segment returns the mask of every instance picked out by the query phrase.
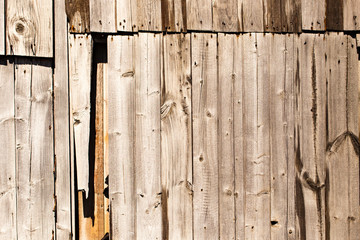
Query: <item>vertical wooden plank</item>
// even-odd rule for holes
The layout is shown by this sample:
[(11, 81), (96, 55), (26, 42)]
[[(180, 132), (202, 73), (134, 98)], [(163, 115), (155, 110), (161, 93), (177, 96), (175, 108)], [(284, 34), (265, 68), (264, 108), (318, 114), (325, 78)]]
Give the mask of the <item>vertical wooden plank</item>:
[(134, 57), (133, 53), (134, 47), (134, 37), (130, 36), (108, 36), (108, 90), (109, 146), (109, 189), (111, 220), (111, 239), (136, 239), (135, 223), (136, 217), (136, 193), (134, 188), (135, 184), (135, 160), (134, 156), (135, 126), (135, 80)]
[(284, 6), (281, 1), (275, 0), (265, 0), (263, 1), (264, 7), (264, 22), (265, 28), (264, 30), (268, 32), (281, 32), (282, 28), (282, 22), (283, 6)]
[(193, 146), (194, 196), (193, 203), (194, 211), (193, 215), (194, 219), (193, 225), (194, 235), (194, 239), (200, 239), (219, 238), (218, 209), (218, 153), (217, 149), (218, 139), (217, 140), (218, 132), (218, 111), (217, 107), (218, 95), (217, 62), (217, 34), (197, 34), (191, 34), (192, 54), (192, 76), (193, 88), (192, 95), (193, 117)]
[(52, 70), (50, 61), (40, 61), (24, 59), (16, 59), (15, 82), (15, 118), (17, 119), (15, 129), (16, 135), (17, 181), (17, 205), (18, 209), (17, 220), (17, 239), (51, 239), (55, 232), (54, 203), (54, 177), (53, 172), (54, 168), (53, 139), (52, 88)]
[(187, 12), (186, 0), (162, 0), (161, 3), (162, 24), (163, 28), (162, 29), (163, 31), (174, 32), (186, 32), (187, 28), (187, 22), (186, 15), (187, 17), (186, 10)]
[(235, 177), (234, 144), (233, 117), (234, 119), (233, 93), (235, 77), (234, 68), (234, 35), (224, 34), (219, 33), (218, 38), (218, 58), (218, 73), (219, 79), (218, 94), (219, 98), (218, 102), (219, 122), (218, 136), (219, 184), (219, 230), (221, 239), (235, 239), (235, 197), (234, 199), (235, 190), (234, 181)]
[(90, 10), (90, 31), (93, 32), (107, 32), (111, 33), (117, 31), (116, 6), (116, 0), (89, 0)]
[(162, 11), (161, 4), (162, 4), (161, 0), (135, 0), (133, 8), (133, 20), (135, 17), (136, 21), (136, 28), (141, 31), (161, 31), (162, 29), (162, 18), (161, 13), (162, 15), (161, 9)]
[(0, 55), (5, 55), (5, 38), (6, 34), (5, 25), (5, 0), (0, 0), (0, 33)]
[(116, 10), (117, 22), (116, 20), (117, 31), (130, 31), (130, 33), (133, 29), (133, 25), (137, 24), (134, 21), (136, 16), (133, 16), (133, 12), (132, 9), (133, 5), (133, 1), (131, 0), (116, 0)]
[(7, 6), (6, 13), (6, 53), (9, 55), (35, 56), (42, 57), (53, 57), (53, 1), (43, 0), (34, 1), (22, 0), (7, 0), (6, 5)]
[(186, 0), (187, 18), (187, 29), (190, 30), (195, 30), (212, 31), (212, 1), (204, 0), (192, 1), (194, 0)]
[(281, 17), (282, 27), (282, 32), (297, 33), (301, 32), (302, 28), (301, 6), (301, 0), (283, 0), (282, 3), (282, 13)]
[(302, 17), (302, 29), (305, 30), (323, 31), (326, 30), (325, 28), (326, 12), (326, 0), (319, 0), (315, 1), (311, 0), (302, 0), (301, 5), (302, 9), (301, 13)]
[(325, 63), (326, 43), (324, 35), (302, 34), (300, 40), (300, 92), (300, 151), (296, 159), (297, 171), (299, 175), (299, 179), (296, 184), (299, 191), (297, 209), (302, 214), (298, 216), (298, 223), (300, 226), (297, 234), (301, 234), (300, 238), (313, 239), (324, 239), (325, 233), (325, 208), (324, 204), (325, 194), (325, 172), (326, 140), (326, 92)]
[(344, 0), (343, 4), (344, 8), (343, 7), (344, 26), (343, 30), (346, 31), (351, 31), (360, 30), (360, 5), (358, 1), (356, 0)]
[(234, 96), (234, 110), (233, 108), (234, 114), (233, 126), (234, 132), (234, 152), (235, 164), (234, 168), (235, 172), (235, 194), (234, 192), (235, 200), (235, 216), (236, 222), (235, 235), (236, 233), (235, 240), (245, 239), (245, 191), (244, 182), (245, 178), (244, 165), (244, 159), (243, 116), (243, 112), (244, 104), (243, 100), (244, 88), (244, 66), (245, 62), (244, 53), (244, 39), (250, 37), (246, 34), (244, 35), (237, 35), (234, 39), (234, 88), (233, 92)]
[(238, 32), (240, 29), (238, 17), (239, 17), (238, 10), (238, 1), (236, 0), (215, 0), (213, 4), (213, 10), (212, 8), (213, 18), (213, 31), (228, 32)]
[(72, 232), (72, 211), (75, 210), (71, 205), (71, 194), (74, 189), (71, 183), (70, 134), (69, 96), (68, 60), (68, 53), (67, 49), (68, 43), (67, 17), (65, 13), (65, 2), (61, 0), (54, 1), (54, 6), (57, 10), (54, 17), (55, 27), (55, 31), (58, 35), (55, 39), (55, 48), (54, 87), (54, 147), (56, 162), (56, 178), (55, 193), (57, 200), (57, 210), (56, 235), (57, 239), (70, 239)]
[(245, 167), (246, 208), (245, 223), (245, 237), (253, 239), (266, 239), (270, 234), (270, 120), (269, 122), (270, 112), (269, 104), (270, 98), (270, 85), (268, 80), (270, 71), (269, 66), (269, 39), (272, 35), (256, 34), (245, 38), (244, 47), (247, 51), (244, 55), (244, 61), (249, 63), (244, 64), (244, 112), (249, 113), (244, 115), (244, 145)]
[(5, 221), (0, 225), (0, 239), (16, 239), (17, 227), (16, 196), (16, 178), (15, 145), (15, 128), (14, 87), (14, 66), (5, 59), (0, 59), (0, 90), (2, 94), (0, 96), (0, 159), (3, 159), (0, 162), (0, 214)]
[(265, 30), (264, 27), (265, 22), (264, 17), (264, 4), (263, 0), (259, 0), (249, 1), (243, 0), (242, 5), (242, 11), (243, 31), (246, 32), (262, 32)]
[(341, 31), (344, 30), (344, 4), (344, 0), (339, 1), (337, 0), (326, 0), (326, 29), (329, 30), (337, 30)]
[(137, 205), (136, 214), (136, 235), (137, 239), (162, 239), (162, 211), (161, 200), (162, 194), (161, 190), (160, 147), (160, 102), (161, 68), (161, 48), (162, 34), (140, 33), (135, 39), (135, 75), (136, 79), (135, 92), (136, 116), (135, 120), (136, 124), (135, 134), (136, 138), (135, 153), (135, 173), (136, 201)]
[[(89, 0), (65, 0), (66, 8), (66, 12), (70, 27), (70, 32), (75, 33), (86, 33), (90, 31), (90, 11)], [(55, 7), (56, 11), (55, 12), (56, 15), (59, 10)], [(59, 32), (54, 31), (57, 33)]]
[(72, 122), (73, 121), (76, 163), (77, 179), (77, 189), (85, 192), (87, 198), (89, 190), (89, 148), (90, 126), (90, 97), (92, 50), (92, 39), (90, 35), (69, 35), (69, 65), (71, 109), (73, 116)]
[(162, 199), (163, 239), (192, 239), (192, 154), (191, 111), (191, 91), (190, 34), (180, 35), (164, 35), (164, 76), (162, 80), (161, 91), (161, 135)]

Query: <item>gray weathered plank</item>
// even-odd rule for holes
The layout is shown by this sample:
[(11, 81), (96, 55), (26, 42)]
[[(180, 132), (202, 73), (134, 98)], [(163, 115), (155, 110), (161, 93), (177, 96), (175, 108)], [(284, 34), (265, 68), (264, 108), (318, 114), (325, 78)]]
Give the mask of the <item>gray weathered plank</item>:
[(186, 15), (187, 17), (186, 11), (187, 7), (186, 4), (186, 0), (162, 0), (161, 2), (162, 12), (161, 10), (162, 18), (162, 24), (163, 28), (162, 29), (163, 31), (174, 32), (185, 32), (187, 29), (187, 22)]
[(219, 33), (218, 38), (218, 58), (219, 56), (218, 67), (219, 84), (218, 88), (219, 94), (218, 105), (219, 121), (218, 134), (219, 188), (219, 230), (221, 239), (235, 239), (235, 187), (234, 183), (235, 175), (234, 144), (234, 131), (233, 127), (234, 111), (233, 100), (235, 76), (234, 69), (234, 40), (235, 36), (231, 34), (223, 34)]
[(76, 162), (77, 180), (77, 189), (85, 191), (88, 195), (89, 185), (89, 148), (90, 126), (90, 99), (92, 52), (92, 40), (91, 36), (82, 34), (83, 35), (69, 35), (69, 60), (70, 94), (70, 107), (73, 117), (73, 124)]
[(162, 194), (161, 190), (160, 145), (160, 99), (161, 71), (161, 52), (162, 34), (140, 33), (135, 38), (135, 76), (136, 80), (135, 89), (135, 103), (136, 115), (135, 120), (136, 124), (135, 129), (135, 190), (137, 207), (136, 210), (136, 235), (137, 239), (162, 239), (162, 209), (161, 200)]
[(57, 212), (56, 233), (57, 239), (70, 239), (72, 231), (72, 213), (73, 209), (71, 205), (71, 193), (73, 189), (71, 182), (70, 171), (71, 167), (70, 152), (70, 127), (69, 123), (70, 119), (69, 108), (69, 100), (68, 55), (67, 48), (68, 44), (67, 27), (68, 27), (67, 18), (65, 12), (65, 2), (61, 0), (54, 1), (54, 6), (57, 10), (54, 17), (55, 31), (58, 35), (55, 39), (55, 48), (54, 87), (54, 148), (56, 159), (56, 178), (55, 193), (57, 200)]
[(17, 187), (17, 235), (18, 239), (51, 239), (55, 230), (55, 218), (53, 212), (55, 201), (53, 197), (54, 193), (54, 177), (53, 173), (54, 167), (53, 138), (52, 87), (52, 74), (51, 61), (39, 61), (27, 59), (15, 59), (16, 68), (15, 73), (15, 114), (16, 122), (15, 126), (16, 138)]
[(111, 33), (117, 31), (116, 6), (116, 0), (89, 0), (90, 14), (90, 31), (93, 32), (107, 32)]
[(343, 19), (344, 27), (340, 30), (349, 31), (360, 30), (360, 6), (359, 1), (355, 0), (343, 0), (343, 13), (344, 21)]
[(245, 32), (263, 32), (264, 30), (264, 26), (265, 22), (264, 17), (264, 11), (263, 0), (255, 0), (251, 1), (243, 0), (242, 3), (242, 11), (241, 9), (242, 17), (242, 22), (243, 26), (242, 30)]
[(5, 23), (5, 0), (0, 0), (0, 55), (5, 55), (5, 38), (6, 34)]
[(33, 56), (44, 57), (53, 57), (53, 1), (43, 0), (34, 1), (24, 0), (6, 0), (6, 53), (9, 55)]
[(3, 159), (0, 162), (0, 214), (5, 221), (0, 225), (0, 239), (16, 239), (17, 229), (16, 192), (16, 176), (15, 145), (15, 124), (14, 91), (14, 66), (5, 59), (0, 59), (0, 92), (2, 93), (0, 96), (0, 159)]
[(109, 121), (108, 125), (109, 147), (109, 191), (111, 214), (111, 239), (135, 239), (136, 198), (134, 186), (135, 182), (134, 153), (135, 127), (135, 78), (134, 53), (134, 37), (130, 36), (108, 36), (108, 62), (109, 66), (108, 73), (108, 117)]
[(217, 137), (218, 135), (217, 125), (218, 119), (218, 107), (217, 109), (218, 93), (217, 64), (217, 35), (203, 33), (199, 34), (195, 33), (191, 35), (192, 69), (192, 80), (193, 86), (192, 95), (193, 117), (193, 159), (194, 183), (193, 214), (194, 218), (193, 223), (194, 239), (219, 239), (218, 208), (218, 153), (217, 149), (218, 141)]
[(212, 11), (213, 17), (213, 31), (228, 32), (238, 32), (240, 29), (239, 19), (238, 8), (238, 4), (239, 4), (237, 0), (217, 0), (213, 1), (213, 7)]
[(311, 0), (302, 0), (301, 5), (302, 25), (302, 29), (304, 30), (325, 31), (326, 11), (326, 0), (319, 0), (315, 1)]
[(187, 29), (190, 30), (205, 30), (209, 31), (213, 30), (212, 27), (212, 1), (204, 0), (199, 0), (195, 1), (191, 0), (186, 0), (187, 18)]
[(132, 18), (137, 20), (136, 21), (136, 25), (135, 29), (142, 31), (161, 31), (162, 29), (162, 16), (161, 7), (162, 1), (160, 0), (134, 0), (132, 14)]
[[(90, 11), (89, 0), (65, 0), (66, 8), (66, 12), (70, 27), (70, 32), (75, 33), (86, 33), (90, 31)], [(55, 7), (55, 16), (60, 10)], [(59, 32), (55, 31), (56, 35)]]

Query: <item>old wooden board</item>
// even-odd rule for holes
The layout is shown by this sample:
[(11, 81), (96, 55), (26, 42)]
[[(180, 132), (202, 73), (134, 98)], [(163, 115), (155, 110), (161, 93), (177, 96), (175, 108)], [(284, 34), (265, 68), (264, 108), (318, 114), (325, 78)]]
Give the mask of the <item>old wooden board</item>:
[(218, 109), (217, 104), (218, 98), (217, 57), (217, 34), (199, 34), (195, 33), (191, 35), (192, 47), (192, 81), (193, 131), (193, 169), (194, 173), (193, 186), (194, 193), (193, 202), (193, 212), (194, 220), (193, 224), (194, 238), (198, 239), (219, 238), (218, 207), (218, 151), (217, 147), (218, 141), (218, 132), (217, 128), (218, 116)]
[(137, 20), (133, 17), (133, 13), (134, 1), (130, 0), (116, 0), (116, 10), (117, 22), (116, 20), (117, 31), (130, 31), (130, 32), (136, 29), (136, 25), (135, 20)]
[(135, 25), (136, 23), (136, 29), (140, 31), (161, 31), (162, 29), (162, 15), (161, 17), (162, 11), (161, 13), (162, 7), (162, 1), (160, 0), (133, 0), (132, 6), (133, 8), (133, 13), (132, 18), (136, 20)]
[(108, 117), (109, 121), (108, 125), (109, 147), (109, 170), (109, 189), (111, 220), (111, 237), (114, 239), (136, 239), (135, 223), (136, 215), (135, 213), (136, 209), (135, 174), (134, 153), (135, 127), (133, 124), (135, 121), (135, 91), (134, 46), (134, 37), (130, 36), (112, 36), (108, 38), (108, 62), (109, 66), (108, 73)]
[(165, 35), (163, 47), (164, 58), (163, 75), (161, 87), (161, 160), (162, 199), (163, 239), (193, 239), (192, 234), (192, 150), (191, 113), (191, 82), (190, 35), (176, 34), (178, 35)]
[(110, 33), (118, 31), (116, 25), (117, 27), (116, 21), (117, 23), (116, 14), (116, 0), (89, 0), (90, 18), (90, 31), (93, 32), (100, 32), (104, 33), (110, 32)]
[(263, 0), (257, 0), (251, 1), (243, 0), (242, 3), (242, 7), (241, 12), (243, 28), (241, 29), (245, 32), (262, 32), (265, 30), (264, 27), (265, 20), (264, 19), (264, 9)]
[(238, 6), (239, 2), (236, 0), (215, 0), (217, 1), (213, 1), (212, 16), (213, 14), (213, 30), (223, 32), (237, 32), (240, 30), (240, 26), (241, 26), (239, 21)]
[(212, 1), (202, 0), (195, 1), (191, 0), (186, 0), (187, 18), (187, 29), (190, 30), (196, 30), (211, 31), (212, 29)]
[(76, 160), (77, 182), (77, 189), (84, 191), (88, 194), (89, 186), (89, 148), (90, 126), (90, 99), (91, 77), (92, 45), (92, 39), (90, 35), (86, 35), (69, 35), (69, 59), (70, 103), (70, 107), (73, 117), (72, 122), (73, 120), (74, 136), (74, 145)]
[(2, 94), (0, 96), (0, 158), (3, 159), (0, 163), (0, 214), (5, 221), (0, 225), (0, 239), (16, 239), (17, 229), (16, 195), (16, 168), (15, 153), (16, 149), (15, 142), (15, 128), (14, 87), (14, 66), (3, 57), (0, 61), (0, 90)]
[(68, 47), (67, 24), (68, 26), (67, 19), (65, 12), (65, 2), (61, 0), (54, 1), (54, 7), (59, 10), (55, 12), (54, 20), (55, 24), (55, 32), (59, 34), (55, 39), (55, 48), (54, 85), (54, 148), (56, 160), (56, 174), (55, 193), (57, 201), (56, 209), (57, 211), (56, 234), (58, 239), (70, 239), (72, 232), (72, 212), (76, 209), (71, 207), (71, 192), (74, 190), (71, 182), (70, 137), (70, 128), (69, 99), (68, 56), (67, 45)]
[(5, 24), (5, 0), (0, 0), (0, 55), (5, 55), (5, 39), (6, 35)]
[[(66, 12), (70, 27), (70, 32), (73, 33), (85, 33), (90, 31), (90, 13), (89, 0), (67, 0), (65, 1), (66, 7)], [(55, 10), (55, 15), (59, 12), (60, 12), (58, 9), (56, 12)], [(55, 5), (55, 9), (57, 9), (56, 7)], [(56, 30), (55, 33), (57, 33)]]
[(316, 1), (308, 0), (302, 0), (301, 2), (301, 6), (302, 12), (301, 10), (302, 20), (302, 29), (304, 30), (325, 31), (326, 11), (326, 0), (320, 0)]
[(285, 0), (281, 1), (281, 16), (282, 32), (297, 33), (301, 32), (302, 28), (301, 9), (302, 11), (301, 5), (301, 1), (303, 0)]
[(51, 61), (45, 60), (34, 60), (18, 58), (15, 61), (15, 119), (17, 119), (15, 126), (16, 140), (16, 161), (17, 167), (16, 171), (17, 179), (17, 237), (20, 239), (51, 239), (55, 231), (55, 219), (53, 210), (55, 206), (54, 191), (54, 164), (53, 141), (52, 84), (52, 74)]
[(343, 0), (343, 13), (344, 21), (343, 19), (344, 26), (342, 30), (347, 31), (351, 31), (360, 30), (360, 5), (358, 1), (356, 0)]
[(344, 0), (339, 1), (337, 0), (326, 0), (326, 29), (329, 30), (340, 30), (340, 31), (344, 29), (344, 15), (343, 17), (344, 11)]
[(160, 172), (161, 174), (160, 159), (161, 152), (160, 147), (160, 102), (161, 68), (161, 51), (162, 34), (142, 33), (135, 37), (135, 114), (135, 120), (136, 124), (135, 131), (135, 174), (136, 214), (136, 235), (137, 239), (162, 239), (162, 207), (161, 202), (162, 194)]
[(53, 57), (53, 1), (43, 0), (35, 1), (19, 0), (6, 1), (6, 51), (7, 55), (13, 55), (45, 57)]
[(161, 5), (162, 11), (161, 9), (162, 21), (162, 29), (163, 31), (174, 32), (186, 32), (187, 28), (187, 21), (186, 17), (187, 15), (186, 10), (187, 12), (186, 0), (163, 0), (161, 1)]

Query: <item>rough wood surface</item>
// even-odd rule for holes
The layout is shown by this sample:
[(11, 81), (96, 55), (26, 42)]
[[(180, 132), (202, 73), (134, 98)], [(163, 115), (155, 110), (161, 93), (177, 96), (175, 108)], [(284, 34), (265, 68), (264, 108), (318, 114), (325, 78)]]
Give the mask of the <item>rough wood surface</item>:
[(0, 0), (0, 33), (0, 55), (5, 55), (5, 39), (6, 35), (5, 22), (5, 0)]
[(7, 55), (35, 56), (40, 57), (53, 57), (53, 1), (43, 0), (34, 1), (22, 0), (12, 0), (6, 2), (6, 51)]
[(223, 32), (238, 32), (240, 29), (238, 9), (238, 4), (239, 4), (237, 0), (215, 0), (213, 4), (212, 15), (213, 13), (213, 30)]
[(133, 13), (134, 1), (130, 0), (116, 0), (116, 6), (117, 22), (116, 20), (117, 31), (130, 31), (130, 32), (136, 29), (135, 17), (133, 17)]
[(15, 60), (15, 116), (16, 122), (15, 127), (16, 141), (17, 209), (17, 235), (18, 239), (51, 239), (55, 230), (55, 220), (53, 211), (55, 207), (54, 190), (54, 177), (53, 173), (54, 169), (53, 134), (52, 91), (52, 70), (50, 61), (40, 61), (20, 58)]
[[(86, 33), (90, 31), (90, 13), (89, 0), (65, 0), (66, 6), (66, 12), (70, 27), (70, 32), (73, 33)], [(55, 13), (55, 15), (58, 11), (58, 9)], [(55, 33), (59, 33), (57, 32), (55, 31)]]
[(340, 30), (349, 31), (360, 30), (360, 5), (358, 1), (356, 0), (343, 0), (343, 5), (344, 27)]
[(0, 159), (3, 159), (0, 162), (0, 214), (5, 221), (0, 225), (0, 239), (16, 239), (17, 231), (16, 181), (15, 140), (15, 119), (14, 96), (14, 66), (3, 57), (0, 61), (0, 92), (2, 93), (0, 96)]
[(136, 213), (136, 203), (135, 180), (134, 145), (135, 137), (135, 73), (134, 62), (135, 58), (133, 53), (134, 49), (134, 37), (130, 36), (112, 36), (108, 38), (108, 57), (109, 61), (108, 80), (108, 101), (109, 124), (108, 128), (109, 144), (109, 190), (111, 218), (111, 237), (114, 239), (136, 239), (136, 231), (135, 227)]
[(55, 26), (55, 32), (59, 34), (55, 39), (55, 50), (54, 61), (55, 61), (54, 74), (54, 147), (56, 162), (56, 174), (55, 193), (57, 200), (56, 208), (57, 212), (56, 233), (57, 239), (70, 239), (72, 232), (72, 213), (75, 209), (75, 206), (71, 206), (71, 192), (75, 189), (71, 183), (71, 170), (70, 147), (70, 131), (69, 94), (68, 61), (68, 53), (67, 49), (68, 43), (68, 25), (65, 10), (65, 2), (62, 0), (56, 0), (54, 3), (54, 8), (59, 10), (55, 12), (54, 20)]
[(162, 0), (161, 3), (162, 24), (163, 28), (162, 29), (163, 31), (172, 32), (185, 32), (187, 29), (187, 21), (186, 17), (187, 15), (187, 11), (186, 0)]
[(245, 32), (263, 32), (264, 30), (264, 13), (264, 5), (263, 0), (255, 0), (251, 1), (243, 0), (242, 3), (242, 7), (241, 11), (242, 15), (242, 22), (243, 26), (242, 30)]
[(326, 0), (319, 0), (315, 1), (311, 0), (302, 0), (301, 4), (302, 12), (301, 10), (302, 20), (302, 29), (304, 30), (325, 31), (326, 11)]
[(184, 35), (166, 35), (164, 38), (164, 61), (163, 74), (161, 89), (161, 135), (162, 199), (163, 239), (192, 239), (192, 143), (191, 118), (191, 79), (190, 38), (190, 34)]
[(186, 0), (187, 18), (187, 29), (192, 30), (200, 30), (207, 31), (212, 30), (212, 1), (204, 0), (192, 1), (194, 0)]
[(142, 31), (161, 31), (162, 29), (162, 16), (161, 18), (162, 11), (161, 0), (132, 0), (134, 1), (133, 12), (133, 18), (136, 19), (136, 29)]
[(337, 0), (326, 0), (326, 29), (329, 30), (343, 30), (344, 28), (344, 0), (339, 1)]
[(117, 32), (116, 6), (116, 0), (89, 0), (90, 18), (90, 31), (93, 32), (103, 32), (107, 33), (108, 32), (112, 33), (113, 32)]
[(217, 34), (199, 34), (193, 33), (191, 36), (192, 46), (192, 81), (193, 85), (192, 95), (193, 117), (193, 169), (194, 173), (193, 186), (194, 193), (193, 202), (193, 223), (194, 239), (204, 239), (219, 238), (219, 227), (218, 216), (219, 212), (218, 189), (218, 132), (217, 128), (218, 116), (218, 110), (217, 103), (219, 99), (218, 94), (217, 61)]
[(161, 173), (160, 157), (161, 153), (160, 146), (160, 96), (161, 72), (162, 34), (140, 33), (135, 39), (135, 103), (136, 115), (135, 120), (136, 124), (135, 129), (135, 190), (137, 207), (136, 210), (136, 235), (137, 239), (162, 239), (162, 207), (161, 202), (162, 194), (160, 173)]
[(92, 39), (90, 35), (69, 35), (69, 65), (70, 91), (71, 111), (73, 115), (73, 119), (74, 137), (74, 144), (76, 160), (77, 182), (77, 189), (86, 192), (86, 196), (88, 196), (89, 190), (89, 149), (90, 127), (90, 98), (91, 78), (92, 44)]

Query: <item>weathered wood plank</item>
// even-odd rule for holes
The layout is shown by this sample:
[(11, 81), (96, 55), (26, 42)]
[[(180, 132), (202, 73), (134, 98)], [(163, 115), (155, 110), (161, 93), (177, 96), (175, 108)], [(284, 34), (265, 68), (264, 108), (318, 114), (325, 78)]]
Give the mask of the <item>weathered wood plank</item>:
[(163, 28), (162, 29), (163, 31), (174, 32), (186, 32), (187, 28), (187, 22), (186, 15), (187, 17), (186, 10), (187, 12), (186, 0), (162, 0), (161, 2), (162, 12), (161, 10), (162, 18), (162, 24)]
[(329, 30), (338, 30), (342, 31), (344, 28), (344, 0), (326, 0), (326, 29)]
[(16, 239), (17, 229), (16, 192), (16, 175), (15, 146), (15, 128), (14, 87), (14, 66), (5, 59), (3, 57), (0, 61), (0, 92), (2, 93), (0, 96), (0, 159), (3, 159), (0, 162), (0, 214), (5, 221), (0, 225), (0, 239)]
[(296, 32), (301, 32), (302, 28), (301, 6), (301, 0), (281, 0), (282, 6), (281, 20), (282, 24), (282, 32), (291, 32), (289, 33)]
[(136, 19), (134, 15), (133, 17), (133, 11), (134, 1), (130, 0), (116, 0), (116, 9), (117, 19), (116, 23), (117, 27), (117, 31), (131, 31), (136, 28), (136, 24), (135, 21)]
[(193, 117), (193, 157), (194, 185), (193, 212), (194, 220), (193, 225), (194, 239), (219, 239), (218, 208), (218, 153), (217, 149), (218, 139), (217, 140), (218, 132), (217, 128), (218, 116), (218, 107), (217, 109), (218, 93), (217, 64), (217, 34), (194, 34), (191, 35), (192, 53), (192, 80), (193, 86), (192, 95)]
[(135, 0), (133, 7), (133, 13), (132, 18), (137, 20), (136, 21), (136, 29), (142, 31), (161, 31), (162, 29), (162, 15), (161, 17), (162, 11), (161, 13), (162, 7), (161, 9), (162, 0)]
[(264, 26), (265, 22), (264, 17), (264, 5), (263, 0), (255, 0), (251, 1), (243, 0), (242, 3), (242, 9), (241, 14), (242, 12), (243, 31), (246, 32), (263, 32), (264, 30)]
[(195, 1), (191, 0), (186, 0), (187, 18), (187, 29), (190, 30), (195, 30), (212, 31), (212, 1), (204, 0), (199, 0)]
[(305, 30), (324, 31), (325, 29), (326, 13), (326, 0), (319, 0), (315, 1), (311, 0), (302, 0), (301, 5), (302, 25), (302, 29)]
[(243, 119), (244, 107), (243, 103), (244, 85), (244, 78), (245, 74), (243, 70), (244, 68), (244, 47), (243, 40), (250, 37), (247, 34), (234, 37), (234, 78), (234, 100), (233, 98), (234, 104), (234, 121), (233, 119), (234, 125), (233, 124), (234, 132), (234, 152), (235, 164), (234, 168), (235, 172), (235, 194), (234, 192), (235, 200), (235, 213), (236, 227), (235, 231), (236, 237), (235, 239), (245, 239), (245, 190), (244, 181), (245, 177), (244, 168), (244, 151), (243, 124)]
[(67, 18), (65, 12), (65, 2), (61, 0), (54, 1), (54, 6), (57, 10), (54, 15), (55, 31), (58, 34), (55, 39), (55, 49), (54, 84), (54, 147), (56, 162), (56, 178), (55, 193), (57, 200), (57, 210), (56, 235), (57, 239), (70, 239), (72, 232), (72, 213), (74, 209), (71, 205), (71, 193), (74, 189), (71, 183), (71, 178), (70, 174), (71, 170), (70, 147), (70, 131), (69, 96), (68, 60), (68, 53), (67, 49), (68, 43), (68, 27)]
[(219, 33), (218, 38), (218, 74), (219, 78), (218, 95), (219, 96), (218, 103), (219, 120), (218, 135), (219, 187), (219, 230), (221, 239), (235, 239), (235, 187), (234, 183), (235, 175), (234, 144), (233, 145), (234, 137), (233, 121), (234, 115), (234, 109), (233, 102), (235, 74), (234, 71), (234, 40), (235, 36), (231, 34), (223, 34)]
[[(73, 33), (86, 33), (90, 31), (90, 11), (89, 0), (65, 0), (66, 6), (66, 12), (70, 27), (70, 32)], [(60, 11), (55, 7), (57, 10), (56, 9), (55, 14)]]
[(92, 52), (92, 39), (90, 35), (69, 35), (69, 65), (70, 87), (70, 91), (71, 111), (73, 115), (73, 122), (76, 163), (77, 179), (77, 189), (80, 191), (85, 191), (87, 197), (89, 190), (89, 148), (90, 126), (90, 99)]
[(166, 35), (164, 38), (164, 78), (162, 79), (161, 92), (161, 159), (162, 173), (161, 177), (162, 181), (162, 201), (163, 235), (163, 239), (193, 239), (192, 234), (192, 153), (191, 110), (191, 75), (190, 44), (190, 35), (180, 35)]
[(301, 238), (312, 239), (323, 239), (325, 235), (325, 208), (324, 204), (325, 196), (325, 172), (326, 140), (326, 92), (325, 63), (326, 43), (324, 35), (302, 34), (300, 40), (299, 46), (300, 54), (300, 118), (300, 151), (297, 156), (296, 161), (296, 166), (299, 178), (296, 182), (298, 191), (297, 196), (298, 225), (300, 226), (297, 231)]
[(22, 0), (7, 0), (6, 5), (6, 52), (8, 55), (48, 57), (53, 57), (53, 1), (43, 0), (34, 1)]
[(6, 34), (5, 23), (5, 0), (0, 0), (0, 33), (0, 55), (5, 55), (5, 38)]
[(162, 34), (140, 33), (135, 39), (135, 76), (136, 80), (135, 91), (136, 98), (135, 103), (136, 115), (135, 120), (136, 124), (135, 135), (135, 173), (136, 201), (137, 205), (136, 214), (136, 235), (137, 239), (162, 239), (162, 209), (161, 200), (162, 194), (161, 190), (160, 145), (160, 99), (161, 71), (161, 50)]
[(107, 32), (111, 33), (117, 31), (116, 6), (116, 0), (89, 0), (90, 14), (90, 31), (93, 32)]
[(344, 21), (343, 19), (344, 25), (344, 26), (342, 30), (347, 31), (349, 31), (360, 30), (360, 5), (358, 1), (356, 0), (343, 0), (343, 13)]
[(268, 32), (281, 32), (282, 28), (282, 22), (283, 6), (282, 1), (274, 0), (265, 0), (263, 1), (264, 9), (264, 30)]
[(136, 233), (135, 226), (136, 216), (135, 175), (134, 151), (135, 131), (135, 70), (134, 61), (135, 57), (133, 53), (134, 49), (134, 37), (130, 36), (108, 36), (108, 43), (108, 106), (109, 122), (108, 129), (109, 143), (109, 190), (111, 218), (111, 239), (135, 239)]
[(52, 74), (51, 61), (39, 61), (27, 59), (15, 59), (16, 68), (15, 73), (15, 118), (17, 119), (15, 127), (16, 137), (17, 189), (17, 237), (20, 239), (51, 239), (55, 231), (55, 220), (53, 211), (55, 202), (53, 197), (54, 193), (54, 164), (53, 141), (52, 86)]
[(213, 3), (213, 7), (212, 11), (213, 15), (213, 30), (215, 31), (226, 32), (238, 32), (240, 28), (239, 23), (238, 16), (239, 18), (238, 9), (238, 1), (236, 0), (215, 0)]

